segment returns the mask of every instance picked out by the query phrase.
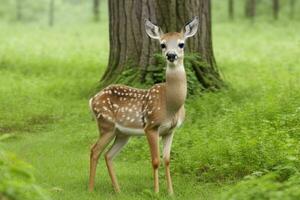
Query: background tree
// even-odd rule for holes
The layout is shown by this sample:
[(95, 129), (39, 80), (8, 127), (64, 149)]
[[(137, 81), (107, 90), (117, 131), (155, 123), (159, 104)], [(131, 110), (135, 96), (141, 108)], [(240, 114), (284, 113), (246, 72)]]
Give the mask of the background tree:
[(256, 0), (246, 0), (245, 7), (245, 15), (247, 18), (251, 18), (253, 21), (256, 14)]
[(228, 9), (229, 17), (231, 20), (234, 19), (234, 0), (228, 0)]
[(280, 7), (279, 0), (273, 0), (273, 16), (276, 21), (278, 18), (279, 11)]
[(55, 0), (50, 0), (49, 5), (49, 26), (53, 26), (54, 24), (54, 19), (55, 5)]
[(290, 0), (290, 18), (294, 18), (294, 12), (295, 8), (294, 10), (295, 6), (296, 0)]
[(23, 8), (22, 4), (22, 0), (16, 0), (16, 17), (18, 21), (22, 20), (22, 6)]
[(189, 92), (191, 93), (197, 88), (207, 88), (212, 89), (219, 88), (223, 85), (218, 71), (213, 52), (212, 44), (211, 25), (211, 4), (210, 0), (189, 1), (175, 0), (109, 0), (109, 13), (110, 53), (108, 66), (102, 78), (102, 85), (107, 85), (114, 82), (122, 82), (128, 84), (147, 83), (151, 84), (164, 81), (164, 69), (165, 65), (158, 56), (153, 55), (161, 52), (158, 42), (150, 39), (146, 34), (144, 28), (144, 19), (149, 17), (152, 22), (161, 26), (164, 32), (176, 31), (180, 31), (186, 22), (195, 16), (199, 16), (200, 26), (197, 35), (187, 41), (186, 49), (190, 54), (185, 56), (185, 63), (190, 81), (194, 80), (193, 84), (189, 84)]
[(100, 9), (99, 11), (100, 5), (100, 0), (93, 0), (93, 9), (94, 19), (95, 21), (99, 21), (100, 19)]

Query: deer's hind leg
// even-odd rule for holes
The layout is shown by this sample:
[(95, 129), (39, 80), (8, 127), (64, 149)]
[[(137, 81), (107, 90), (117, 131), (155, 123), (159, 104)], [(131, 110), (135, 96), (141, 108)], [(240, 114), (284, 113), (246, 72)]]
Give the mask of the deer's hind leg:
[(104, 150), (106, 146), (110, 143), (115, 136), (115, 127), (113, 123), (111, 122), (101, 122), (101, 127), (99, 121), (97, 121), (98, 123), (98, 127), (100, 132), (100, 136), (98, 140), (93, 146), (91, 149), (90, 158), (90, 171), (89, 186), (89, 190), (92, 191), (94, 190), (95, 183), (96, 169), (99, 158), (101, 154)]
[(105, 155), (105, 158), (107, 167), (114, 189), (116, 192), (120, 192), (120, 190), (116, 176), (114, 170), (113, 164), (113, 160), (122, 149), (127, 143), (130, 137), (131, 136), (121, 135), (117, 135), (112, 146), (111, 147), (107, 152)]

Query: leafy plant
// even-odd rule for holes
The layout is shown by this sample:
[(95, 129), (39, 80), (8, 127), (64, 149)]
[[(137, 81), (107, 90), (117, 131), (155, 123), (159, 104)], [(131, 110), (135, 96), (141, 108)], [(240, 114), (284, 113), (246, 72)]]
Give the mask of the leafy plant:
[(0, 199), (15, 200), (48, 200), (50, 199), (43, 190), (42, 188), (35, 183), (35, 179), (32, 172), (32, 167), (28, 164), (20, 160), (14, 155), (0, 150)]
[(239, 199), (248, 200), (270, 200), (268, 199), (277, 200), (283, 200), (281, 199), (290, 200), (295, 200), (300, 198), (300, 189), (299, 191), (300, 183), (300, 175), (299, 171), (295, 168), (291, 166), (285, 166), (277, 169), (276, 171), (268, 173), (262, 176), (255, 174), (251, 176), (247, 176), (245, 180), (239, 183), (228, 191), (223, 193), (220, 198), (222, 200), (241, 200)]

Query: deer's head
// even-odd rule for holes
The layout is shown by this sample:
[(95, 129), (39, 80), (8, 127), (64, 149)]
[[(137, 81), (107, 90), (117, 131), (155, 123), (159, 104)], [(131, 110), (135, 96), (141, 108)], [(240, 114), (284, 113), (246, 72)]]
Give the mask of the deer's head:
[(181, 31), (182, 32), (175, 32), (163, 33), (163, 32), (159, 26), (153, 24), (153, 23), (146, 19), (145, 22), (145, 26), (146, 32), (151, 38), (159, 40), (163, 55), (167, 60), (167, 61), (172, 63), (177, 61), (178, 59), (182, 59), (184, 55), (184, 48), (186, 39), (195, 35), (197, 31), (199, 22), (198, 17), (194, 17), (191, 21), (186, 24)]

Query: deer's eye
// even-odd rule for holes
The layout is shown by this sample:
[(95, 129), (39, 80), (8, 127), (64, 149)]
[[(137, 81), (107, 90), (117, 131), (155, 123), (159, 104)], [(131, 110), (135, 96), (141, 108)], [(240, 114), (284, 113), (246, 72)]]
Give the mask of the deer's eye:
[(160, 45), (162, 49), (166, 48), (166, 45), (163, 43)]
[(180, 43), (178, 44), (179, 48), (184, 48), (184, 43)]

